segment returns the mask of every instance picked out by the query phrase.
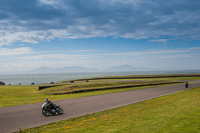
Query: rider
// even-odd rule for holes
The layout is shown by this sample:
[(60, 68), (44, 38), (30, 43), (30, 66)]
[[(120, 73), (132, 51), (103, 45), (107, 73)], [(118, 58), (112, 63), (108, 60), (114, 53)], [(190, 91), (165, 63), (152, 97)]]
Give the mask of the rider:
[(52, 102), (47, 99), (45, 99), (45, 103), (43, 103), (47, 106), (45, 107), (50, 107), (54, 104)]
[(185, 82), (185, 88), (188, 88), (189, 84), (188, 82)]

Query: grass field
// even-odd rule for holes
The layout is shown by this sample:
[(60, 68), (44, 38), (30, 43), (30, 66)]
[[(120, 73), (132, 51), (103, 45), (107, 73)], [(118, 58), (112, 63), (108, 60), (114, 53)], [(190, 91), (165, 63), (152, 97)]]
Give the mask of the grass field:
[[(44, 99), (47, 98), (51, 100), (51, 101), (67, 99), (83, 97), (97, 95), (126, 91), (148, 88), (158, 86), (160, 85), (146, 85), (139, 87), (132, 87), (116, 89), (112, 89), (95, 91), (82, 93), (69, 94), (65, 94), (61, 95), (64, 91), (65, 92), (70, 90), (68, 89), (73, 90), (100, 87), (102, 88), (103, 87), (105, 88), (109, 86), (114, 85), (116, 86), (116, 82), (115, 84), (111, 83), (97, 83), (93, 82), (95, 83), (77, 84), (73, 84), (65, 85), (57, 87), (54, 87), (42, 90), (43, 91), (38, 91), (38, 86), (0, 86), (0, 107), (4, 107), (20, 105), (27, 104), (35, 103), (44, 102)], [(147, 82), (142, 82), (141, 84), (149, 83), (149, 81)], [(130, 84), (128, 83), (130, 82), (126, 83), (121, 83), (124, 85)], [(60, 95), (54, 95), (54, 93), (60, 93)], [(134, 82), (135, 85), (138, 82)], [(158, 83), (158, 81), (155, 82)], [(120, 83), (117, 84), (120, 85)]]
[[(73, 80), (76, 82), (83, 82), (87, 80), (92, 81), (109, 81), (116, 80), (114, 81), (121, 80), (200, 80), (200, 74), (176, 74), (172, 75), (137, 75), (123, 76), (119, 76), (97, 77), (85, 79), (83, 79)], [(61, 81), (63, 82), (58, 82), (61, 83), (68, 83), (71, 81)]]
[(146, 81), (120, 81), (100, 82), (96, 82), (73, 84), (68, 84), (60, 86), (52, 87), (50, 89), (46, 89), (42, 90), (39, 92), (37, 93), (43, 93), (51, 95), (52, 94), (56, 95), (67, 94), (76, 93), (85, 92), (96, 91), (103, 90), (120, 89), (128, 88), (132, 87), (147, 86), (158, 85), (167, 84), (180, 83), (184, 83), (176, 80), (170, 81), (172, 80), (148, 80)]
[(200, 131), (200, 97), (199, 99), (200, 93), (200, 87), (180, 92), (157, 98), (142, 102), (137, 103), (106, 111), (92, 114), (57, 122), (48, 124), (43, 126), (25, 130), (21, 131), (23, 133), (29, 132), (33, 133), (42, 132), (55, 133), (59, 133), (72, 132), (81, 133), (85, 132), (90, 133), (114, 132), (121, 133), (127, 132), (128, 133), (199, 133)]
[[(161, 86), (159, 85), (153, 85), (151, 84), (169, 83), (171, 84), (180, 80), (200, 80), (200, 75), (194, 75), (178, 75), (174, 77), (164, 75), (160, 75), (159, 77), (156, 75), (151, 75), (149, 79), (145, 76), (135, 77), (137, 76), (126, 76), (106, 77), (95, 79), (97, 78), (91, 78), (89, 83), (81, 83), (65, 84), (61, 86), (53, 87), (38, 91), (38, 86), (0, 86), (0, 107), (4, 107), (20, 105), (27, 104), (43, 102), (46, 97), (52, 101), (82, 97), (112, 93), (120, 92), (125, 91), (129, 91), (139, 89), (143, 89), (157, 86)], [(71, 94), (65, 94), (68, 93), (73, 93), (77, 91), (79, 93)], [(86, 92), (82, 93), (79, 92), (84, 91), (86, 90)], [(141, 81), (134, 81), (136, 80), (143, 80)], [(91, 81), (96, 81), (94, 82)], [(55, 94), (60, 94), (58, 95)]]

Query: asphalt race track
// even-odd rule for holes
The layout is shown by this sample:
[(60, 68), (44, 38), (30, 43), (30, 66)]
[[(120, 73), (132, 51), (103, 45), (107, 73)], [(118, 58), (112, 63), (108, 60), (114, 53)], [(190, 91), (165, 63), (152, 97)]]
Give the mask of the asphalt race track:
[[(64, 115), (46, 117), (42, 115), (41, 111), (41, 107), (42, 103), (31, 104), (27, 105), (0, 108), (0, 133), (4, 133), (18, 131), (21, 129), (24, 129), (38, 126), (46, 124), (53, 122), (71, 118), (73, 117), (80, 116), (87, 114), (98, 112), (118, 107), (138, 102), (173, 93), (184, 90), (186, 90), (184, 84), (181, 84), (177, 85), (172, 85), (146, 89), (130, 91), (126, 92), (115, 93), (102, 95), (94, 96), (79, 98), (64, 100), (56, 101), (52, 102), (55, 103), (59, 105), (63, 108), (64, 112)], [(189, 89), (192, 88), (200, 86), (200, 83), (194, 83), (190, 84)]]

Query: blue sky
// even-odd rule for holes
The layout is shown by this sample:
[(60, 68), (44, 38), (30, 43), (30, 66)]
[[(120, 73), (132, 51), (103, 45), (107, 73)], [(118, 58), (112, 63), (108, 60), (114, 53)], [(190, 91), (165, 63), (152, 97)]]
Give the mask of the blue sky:
[(80, 66), (90, 68), (106, 69), (116, 65), (121, 65), (126, 64), (136, 67), (140, 67), (164, 69), (199, 69), (200, 63), (200, 12), (200, 0), (175, 0), (171, 1), (163, 0), (125, 0), (112, 0), (108, 1), (104, 0), (0, 0), (0, 72), (11, 72), (35, 69), (39, 67), (52, 67), (59, 68), (67, 66)]

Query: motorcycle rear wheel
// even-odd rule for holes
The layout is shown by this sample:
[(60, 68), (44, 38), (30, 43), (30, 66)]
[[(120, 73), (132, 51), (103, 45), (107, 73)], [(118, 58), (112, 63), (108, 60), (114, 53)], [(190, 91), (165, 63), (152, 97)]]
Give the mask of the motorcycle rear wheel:
[(43, 109), (42, 110), (42, 114), (47, 117), (48, 115), (49, 117), (49, 112), (47, 110)]

